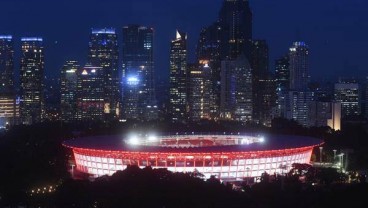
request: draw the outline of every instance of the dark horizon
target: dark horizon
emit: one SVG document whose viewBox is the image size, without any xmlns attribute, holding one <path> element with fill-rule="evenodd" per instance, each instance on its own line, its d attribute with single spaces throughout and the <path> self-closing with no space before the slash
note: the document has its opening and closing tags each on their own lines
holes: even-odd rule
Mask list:
<svg viewBox="0 0 368 208">
<path fill-rule="evenodd" d="M 6 9 L 0 16 L 4 20 L 0 30 L 0 34 L 9 34 L 14 36 L 16 56 L 15 62 L 16 76 L 18 76 L 19 66 L 20 38 L 26 36 L 40 36 L 44 38 L 45 50 L 46 76 L 58 76 L 60 69 L 66 60 L 78 60 L 83 66 L 87 58 L 88 41 L 91 28 L 115 27 L 118 35 L 120 45 L 123 25 L 138 24 L 155 28 L 155 68 L 157 80 L 167 80 L 169 65 L 169 43 L 175 36 L 175 29 L 180 29 L 188 33 L 189 47 L 189 62 L 194 61 L 195 53 L 195 48 L 201 28 L 205 27 L 216 21 L 222 0 L 203 0 L 199 2 L 191 0 L 179 3 L 167 0 L 152 1 L 148 0 L 128 1 L 120 1 L 108 0 L 103 2 L 96 0 L 89 1 L 87 6 L 86 1 L 73 1 L 51 2 L 40 0 L 4 0 L 2 4 Z M 310 69 L 312 80 L 324 80 L 333 81 L 340 77 L 355 77 L 360 78 L 368 74 L 364 68 L 367 55 L 365 49 L 368 45 L 368 21 L 368 2 L 360 0 L 343 1 L 329 0 L 321 2 L 316 0 L 297 2 L 289 0 L 282 0 L 275 2 L 264 0 L 250 0 L 251 8 L 253 12 L 253 39 L 266 39 L 270 47 L 270 71 L 274 70 L 274 60 L 286 54 L 293 41 L 300 39 L 306 42 L 310 49 Z"/>
</svg>

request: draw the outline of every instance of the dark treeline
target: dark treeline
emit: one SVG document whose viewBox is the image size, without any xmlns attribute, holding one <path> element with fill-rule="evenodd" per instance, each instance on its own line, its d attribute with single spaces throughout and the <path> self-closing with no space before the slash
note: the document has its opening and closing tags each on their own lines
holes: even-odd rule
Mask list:
<svg viewBox="0 0 368 208">
<path fill-rule="evenodd" d="M 330 169 L 316 172 L 313 176 L 308 176 L 310 180 L 320 180 L 321 186 L 312 186 L 308 183 L 301 183 L 298 179 L 299 175 L 292 175 L 291 173 L 284 177 L 278 177 L 271 180 L 268 174 L 263 174 L 260 183 L 249 186 L 245 183 L 240 184 L 235 191 L 230 184 L 225 185 L 215 178 L 211 178 L 205 182 L 200 176 L 192 173 L 173 173 L 164 169 L 153 169 L 149 167 L 142 169 L 135 166 L 129 166 L 126 170 L 118 172 L 111 176 L 98 177 L 94 182 L 74 180 L 66 180 L 53 195 L 41 195 L 30 197 L 28 203 L 33 206 L 48 207 L 285 207 L 319 207 L 346 206 L 357 207 L 357 205 L 364 207 L 368 205 L 368 199 L 364 196 L 368 193 L 367 184 L 359 183 L 347 186 L 339 183 L 340 177 L 336 170 Z M 327 175 L 334 181 L 324 180 Z"/>
</svg>

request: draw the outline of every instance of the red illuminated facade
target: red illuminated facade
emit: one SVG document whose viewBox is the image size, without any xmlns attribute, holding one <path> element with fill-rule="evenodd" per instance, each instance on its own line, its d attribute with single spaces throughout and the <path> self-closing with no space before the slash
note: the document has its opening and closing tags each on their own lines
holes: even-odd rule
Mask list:
<svg viewBox="0 0 368 208">
<path fill-rule="evenodd" d="M 137 143 L 131 144 L 128 140 L 124 140 L 120 138 L 111 139 L 107 137 L 99 138 L 93 138 L 89 144 L 87 138 L 79 139 L 80 142 L 68 141 L 63 144 L 73 150 L 77 170 L 89 174 L 94 177 L 105 175 L 110 175 L 119 170 L 123 170 L 129 165 L 136 165 L 140 167 L 150 166 L 153 168 L 166 168 L 171 171 L 176 172 L 190 172 L 197 171 L 203 174 L 207 178 L 213 175 L 220 179 L 230 181 L 237 181 L 242 180 L 247 177 L 258 177 L 265 172 L 272 174 L 276 173 L 280 174 L 285 173 L 290 170 L 293 163 L 309 163 L 311 156 L 314 147 L 323 143 L 319 140 L 306 137 L 304 138 L 309 141 L 303 141 L 303 137 L 297 138 L 293 141 L 288 137 L 284 142 L 279 142 L 276 138 L 272 139 L 239 135 L 235 136 L 231 135 L 216 135 L 204 136 L 200 135 L 171 136 L 155 138 L 153 142 L 143 138 Z M 112 146 L 111 150 L 107 147 L 110 145 L 103 145 L 103 139 Z M 116 140 L 116 146 L 112 141 Z"/>
</svg>

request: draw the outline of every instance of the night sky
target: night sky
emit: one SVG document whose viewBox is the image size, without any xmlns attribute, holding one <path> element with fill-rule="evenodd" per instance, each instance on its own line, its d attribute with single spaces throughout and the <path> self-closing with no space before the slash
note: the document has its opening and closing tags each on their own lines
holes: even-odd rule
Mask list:
<svg viewBox="0 0 368 208">
<path fill-rule="evenodd" d="M 16 40 L 16 51 L 19 57 L 20 45 L 20 36 L 42 36 L 45 42 L 46 50 L 46 74 L 56 76 L 65 60 L 73 59 L 85 63 L 87 52 L 89 34 L 91 28 L 108 27 L 115 27 L 120 35 L 123 26 L 134 23 L 155 27 L 155 49 L 156 75 L 164 79 L 168 76 L 169 60 L 169 42 L 175 35 L 175 28 L 188 32 L 190 60 L 194 60 L 194 50 L 199 34 L 200 29 L 210 24 L 216 20 L 223 0 L 187 0 L 183 1 L 171 0 L 70 0 L 0 0 L 1 12 L 0 34 L 12 34 Z M 340 76 L 368 76 L 368 68 L 367 64 L 368 56 L 368 0 L 250 0 L 253 13 L 254 38 L 265 39 L 269 42 L 271 69 L 273 65 L 274 59 L 286 53 L 292 42 L 299 38 L 305 40 L 310 47 L 310 69 L 313 80 L 334 79 Z M 19 64 L 17 59 L 17 69 Z"/>
</svg>

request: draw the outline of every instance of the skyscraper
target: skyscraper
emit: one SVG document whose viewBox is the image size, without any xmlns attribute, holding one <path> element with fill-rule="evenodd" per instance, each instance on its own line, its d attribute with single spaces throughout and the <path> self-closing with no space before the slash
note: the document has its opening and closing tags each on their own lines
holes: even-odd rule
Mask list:
<svg viewBox="0 0 368 208">
<path fill-rule="evenodd" d="M 309 77 L 308 65 L 309 50 L 307 45 L 303 42 L 294 42 L 292 47 L 289 50 L 289 60 L 290 82 L 290 88 L 291 90 L 300 91 L 306 91 L 308 87 Z"/>
<path fill-rule="evenodd" d="M 213 94 L 211 100 L 211 119 L 218 119 L 220 115 L 221 95 L 221 61 L 226 60 L 235 60 L 244 53 L 246 57 L 250 61 L 252 41 L 252 14 L 248 0 L 224 0 L 221 8 L 219 12 L 218 20 L 201 31 L 200 38 L 197 45 L 197 60 L 209 60 L 209 65 L 212 70 L 212 88 Z"/>
<path fill-rule="evenodd" d="M 341 80 L 337 83 L 335 83 L 334 92 L 334 100 L 341 103 L 342 114 L 342 118 L 347 118 L 353 116 L 357 116 L 361 115 L 361 104 L 360 89 L 361 91 L 359 84 L 354 80 Z"/>
<path fill-rule="evenodd" d="M 249 4 L 249 0 L 224 0 L 222 7 L 219 13 L 219 24 L 222 29 L 221 39 L 222 47 L 222 58 L 236 59 L 240 54 L 245 54 L 249 61 L 250 59 L 251 50 L 252 30 L 252 13 Z"/>
<path fill-rule="evenodd" d="M 14 44 L 12 36 L 0 36 L 0 92 L 3 93 L 14 93 Z"/>
<path fill-rule="evenodd" d="M 78 70 L 77 71 L 77 113 L 77 120 L 82 121 L 96 121 L 103 122 L 105 121 L 104 116 L 109 110 L 106 104 L 105 100 L 106 96 L 105 91 L 105 69 L 102 67 L 96 67 L 88 65 Z"/>
<path fill-rule="evenodd" d="M 290 86 L 290 79 L 289 60 L 289 56 L 287 55 L 280 58 L 275 61 L 275 76 L 277 89 L 280 91 L 285 91 L 289 90 Z"/>
<path fill-rule="evenodd" d="M 286 55 L 275 61 L 275 76 L 276 92 L 277 96 L 276 101 L 276 105 L 274 109 L 274 117 L 286 117 L 286 98 L 288 95 L 287 91 L 288 92 L 290 88 L 290 80 L 289 61 L 289 57 L 290 56 Z"/>
<path fill-rule="evenodd" d="M 14 45 L 12 36 L 8 35 L 1 35 L 0 38 L 0 126 L 5 127 L 3 126 L 11 125 L 15 124 L 17 115 L 19 116 L 17 111 L 16 104 L 16 98 L 14 86 Z"/>
<path fill-rule="evenodd" d="M 199 40 L 197 46 L 197 64 L 202 60 L 208 60 L 208 64 L 211 69 L 212 91 L 210 109 L 210 115 L 211 119 L 218 119 L 220 114 L 221 81 L 221 72 L 222 48 L 222 44 L 221 39 L 222 29 L 218 22 L 217 22 L 206 28 L 202 29 Z"/>
<path fill-rule="evenodd" d="M 26 37 L 21 39 L 22 43 L 22 51 L 20 67 L 20 97 L 21 95 L 20 112 L 21 120 L 23 124 L 31 124 L 43 121 L 44 111 L 44 97 L 43 93 L 44 85 L 44 56 L 43 39 L 39 37 Z"/>
<path fill-rule="evenodd" d="M 176 39 L 171 41 L 170 60 L 170 106 L 170 112 L 172 121 L 177 122 L 182 122 L 186 121 L 188 116 L 187 113 L 188 97 L 187 99 L 188 90 L 187 58 L 187 34 L 180 31 L 176 31 Z"/>
<path fill-rule="evenodd" d="M 253 103 L 253 120 L 257 122 L 264 123 L 270 113 L 271 103 L 269 92 L 270 84 L 272 81 L 270 76 L 269 67 L 269 50 L 267 42 L 264 40 L 253 40 L 252 43 L 250 63 L 252 71 L 253 99 L 252 97 Z"/>
<path fill-rule="evenodd" d="M 123 77 L 123 117 L 127 119 L 152 120 L 157 119 L 158 111 L 155 90 L 154 71 L 153 50 L 154 46 L 153 42 L 154 32 L 153 28 L 136 25 L 130 25 L 123 28 L 123 43 L 122 47 Z"/>
<path fill-rule="evenodd" d="M 117 36 L 115 32 L 115 29 L 111 28 L 110 29 L 104 28 L 106 29 L 92 29 L 90 37 L 88 59 L 88 64 L 95 67 L 102 67 L 104 71 L 104 77 L 105 109 L 105 113 L 103 116 L 106 121 L 119 119 L 120 115 L 121 96 L 120 89 L 120 83 L 118 67 L 118 43 Z"/>
<path fill-rule="evenodd" d="M 313 92 L 303 91 L 288 91 L 286 95 L 285 100 L 286 108 L 285 106 L 286 111 L 286 115 L 284 117 L 291 120 L 291 119 L 297 122 L 301 125 L 304 126 L 308 126 L 309 124 L 309 103 L 313 101 L 314 99 L 314 94 Z"/>
<path fill-rule="evenodd" d="M 189 116 L 190 120 L 194 121 L 198 121 L 202 119 L 211 119 L 211 102 L 212 90 L 211 73 L 211 69 L 208 64 L 208 60 L 201 60 L 199 64 L 192 64 L 188 65 L 189 79 L 189 92 L 188 96 L 189 108 Z"/>
<path fill-rule="evenodd" d="M 252 81 L 251 68 L 247 59 L 244 55 L 239 57 L 235 60 L 226 61 L 222 61 L 221 76 L 221 119 L 230 120 L 234 120 L 244 122 L 251 121 L 253 112 L 252 111 L 253 106 L 252 99 Z"/>
<path fill-rule="evenodd" d="M 61 70 L 61 89 L 61 120 L 65 122 L 72 122 L 76 120 L 77 119 L 76 115 L 77 111 L 77 86 L 78 76 L 77 74 L 80 67 L 80 66 L 77 61 L 67 61 L 64 65 Z"/>
</svg>

